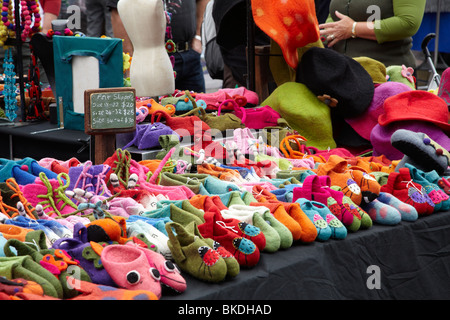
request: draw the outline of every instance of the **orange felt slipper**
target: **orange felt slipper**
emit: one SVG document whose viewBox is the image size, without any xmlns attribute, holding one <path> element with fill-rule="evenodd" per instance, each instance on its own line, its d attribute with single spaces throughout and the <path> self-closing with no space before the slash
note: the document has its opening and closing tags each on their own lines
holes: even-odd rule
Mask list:
<svg viewBox="0 0 450 320">
<path fill-rule="evenodd" d="M 33 229 L 29 229 L 13 225 L 7 224 L 0 224 L 0 232 L 4 238 L 8 240 L 11 239 L 16 239 L 21 241 L 24 242 L 27 234 L 32 231 L 33 231 Z"/>
<path fill-rule="evenodd" d="M 302 210 L 299 203 L 293 202 L 295 203 L 282 202 L 283 205 L 287 213 L 300 225 L 302 230 L 302 234 L 299 240 L 306 243 L 312 242 L 316 239 L 318 234 L 316 226 L 314 224 Z"/>
<path fill-rule="evenodd" d="M 292 217 L 288 214 L 282 203 L 264 202 L 251 202 L 249 206 L 263 206 L 268 208 L 273 216 L 281 223 L 288 228 L 292 235 L 294 241 L 301 239 L 302 235 L 302 228 L 298 222 Z"/>
<path fill-rule="evenodd" d="M 162 105 L 152 98 L 136 102 L 136 109 L 138 109 L 143 106 L 147 107 L 149 114 L 152 114 L 158 110 L 162 110 L 169 114 L 169 115 L 173 115 L 176 111 L 176 107 L 172 104 Z"/>
<path fill-rule="evenodd" d="M 380 192 L 381 185 L 379 183 L 375 178 L 375 177 L 362 168 L 357 166 L 352 166 L 349 168 L 354 180 L 361 187 L 362 199 L 362 203 L 368 203 L 374 200 L 379 196 Z"/>
<path fill-rule="evenodd" d="M 197 165 L 197 173 L 202 174 L 209 174 L 216 177 L 221 180 L 238 183 L 245 182 L 242 177 L 237 170 L 231 169 L 222 168 L 218 166 L 212 164 L 206 163 L 204 163 L 200 165 Z"/>
<path fill-rule="evenodd" d="M 362 195 L 361 188 L 358 184 L 353 178 L 351 173 L 348 168 L 348 162 L 343 158 L 339 156 L 335 155 L 331 155 L 326 163 L 320 164 L 317 168 L 316 173 L 320 176 L 326 175 L 330 177 L 332 187 L 334 185 L 340 187 L 342 192 L 352 200 L 356 205 L 360 205 L 362 200 Z"/>
</svg>

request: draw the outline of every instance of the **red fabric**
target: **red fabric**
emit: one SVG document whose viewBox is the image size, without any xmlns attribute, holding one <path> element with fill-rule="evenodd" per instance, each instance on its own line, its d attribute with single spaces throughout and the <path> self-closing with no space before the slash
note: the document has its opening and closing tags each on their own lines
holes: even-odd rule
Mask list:
<svg viewBox="0 0 450 320">
<path fill-rule="evenodd" d="M 378 123 L 382 126 L 386 126 L 391 123 L 398 121 L 414 120 L 421 121 L 427 121 L 433 123 L 442 129 L 448 132 L 450 131 L 450 124 L 448 124 L 448 107 L 444 100 L 431 92 L 420 90 L 414 90 L 401 93 L 386 99 L 383 106 L 385 112 L 379 116 Z"/>
<path fill-rule="evenodd" d="M 61 7 L 61 0 L 40 0 L 40 5 L 44 13 L 51 13 L 56 15 L 57 16 L 59 15 Z"/>
</svg>

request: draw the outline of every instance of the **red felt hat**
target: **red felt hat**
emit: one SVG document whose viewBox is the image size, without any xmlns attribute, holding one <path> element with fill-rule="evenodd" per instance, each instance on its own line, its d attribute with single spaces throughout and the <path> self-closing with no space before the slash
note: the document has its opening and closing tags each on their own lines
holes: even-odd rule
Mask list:
<svg viewBox="0 0 450 320">
<path fill-rule="evenodd" d="M 414 90 L 401 93 L 386 99 L 383 105 L 384 111 L 385 112 L 378 117 L 378 122 L 381 126 L 385 126 L 393 122 L 399 121 L 410 120 L 426 121 L 431 122 L 438 126 L 445 131 L 450 132 L 450 125 L 448 122 L 448 107 L 444 100 L 431 92 L 420 90 Z"/>
</svg>

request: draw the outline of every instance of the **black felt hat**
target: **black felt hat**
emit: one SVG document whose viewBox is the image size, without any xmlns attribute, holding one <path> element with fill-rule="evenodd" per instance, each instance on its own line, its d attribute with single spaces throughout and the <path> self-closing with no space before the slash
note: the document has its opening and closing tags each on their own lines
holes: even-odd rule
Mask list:
<svg viewBox="0 0 450 320">
<path fill-rule="evenodd" d="M 371 76 L 357 61 L 345 55 L 328 48 L 312 47 L 303 54 L 296 71 L 296 81 L 304 84 L 321 100 L 327 104 L 332 108 L 333 112 L 344 118 L 351 118 L 363 114 L 369 107 L 374 95 L 374 84 Z"/>
</svg>

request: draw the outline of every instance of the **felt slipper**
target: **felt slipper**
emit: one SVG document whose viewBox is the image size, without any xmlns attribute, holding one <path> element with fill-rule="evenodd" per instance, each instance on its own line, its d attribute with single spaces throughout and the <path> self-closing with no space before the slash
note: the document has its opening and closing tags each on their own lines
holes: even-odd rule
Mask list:
<svg viewBox="0 0 450 320">
<path fill-rule="evenodd" d="M 331 155 L 328 159 L 326 163 L 320 164 L 317 168 L 316 172 L 318 176 L 328 175 L 330 178 L 330 184 L 333 185 L 339 186 L 344 194 L 345 195 L 350 197 L 355 204 L 360 205 L 362 200 L 362 194 L 360 185 L 355 181 L 351 173 L 348 168 L 348 162 L 344 159 L 336 155 Z"/>
<path fill-rule="evenodd" d="M 118 287 L 133 290 L 147 290 L 153 292 L 159 299 L 161 296 L 161 286 L 160 282 L 161 276 L 159 271 L 150 265 L 144 252 L 137 248 L 132 246 L 118 245 L 113 244 L 105 247 L 101 253 L 101 259 L 104 267 Z"/>
<path fill-rule="evenodd" d="M 274 216 L 269 210 L 263 212 L 262 217 L 279 235 L 280 239 L 280 249 L 286 249 L 291 247 L 293 243 L 293 238 L 292 234 L 288 228 L 274 217 Z"/>
<path fill-rule="evenodd" d="M 448 211 L 450 208 L 450 200 L 449 196 L 444 193 L 440 190 L 439 186 L 429 181 L 426 177 L 425 172 L 408 163 L 404 166 L 410 170 L 410 174 L 413 181 L 421 185 L 424 190 L 428 195 L 435 205 L 434 211 Z"/>
<path fill-rule="evenodd" d="M 381 192 L 389 193 L 393 195 L 401 201 L 413 206 L 416 209 L 419 216 L 424 215 L 431 215 L 434 211 L 434 204 L 432 201 L 424 191 L 422 186 L 412 181 L 409 169 L 407 168 L 400 168 L 398 172 L 393 172 L 389 174 L 387 183 L 381 186 Z"/>
<path fill-rule="evenodd" d="M 0 257 L 0 263 L 2 267 L 0 274 L 2 276 L 9 280 L 17 279 L 21 278 L 38 283 L 42 287 L 44 294 L 54 298 L 63 298 L 63 292 L 60 281 L 49 271 L 44 268 L 38 263 L 34 261 L 31 257 L 27 255 L 20 256 Z"/>
<path fill-rule="evenodd" d="M 218 242 L 227 250 L 234 255 L 238 262 L 241 266 L 252 267 L 256 265 L 260 258 L 260 251 L 257 245 L 252 241 L 242 236 L 244 234 L 238 224 L 232 225 L 228 225 L 221 219 L 214 219 L 218 216 L 212 212 L 210 213 L 205 213 L 205 223 L 198 226 L 199 231 L 203 237 L 212 239 Z M 263 236 L 261 232 L 260 234 L 259 228 L 251 228 L 251 226 L 247 225 L 245 227 L 253 233 L 255 229 L 259 230 L 261 240 Z"/>
<path fill-rule="evenodd" d="M 128 227 L 127 232 L 129 232 L 130 237 L 136 236 L 136 237 L 140 234 L 144 234 L 147 240 L 155 245 L 157 249 L 156 251 L 164 256 L 168 260 L 172 259 L 171 251 L 167 243 L 168 239 L 168 235 L 158 230 L 156 227 L 141 220 L 135 220 L 137 221 L 130 222 Z M 167 233 L 167 227 L 166 230 Z"/>
<path fill-rule="evenodd" d="M 253 225 L 261 230 L 266 240 L 266 244 L 263 251 L 268 252 L 274 252 L 279 250 L 281 240 L 279 235 L 277 231 L 269 224 L 265 221 L 262 215 L 266 212 L 270 212 L 269 208 L 263 207 L 255 207 L 244 205 L 232 205 L 226 210 L 221 210 L 221 214 L 225 219 L 232 218 Z"/>
<path fill-rule="evenodd" d="M 143 251 L 147 258 L 149 263 L 150 267 L 156 268 L 159 272 L 161 277 L 160 279 L 160 283 L 163 287 L 172 290 L 177 293 L 181 293 L 185 291 L 187 286 L 185 280 L 177 266 L 170 260 L 165 259 L 165 257 L 160 254 L 134 242 L 128 242 L 126 245 L 134 246 Z"/>
<path fill-rule="evenodd" d="M 210 238 L 204 238 L 199 231 L 195 223 L 192 223 L 186 226 L 186 231 L 193 234 L 201 239 L 207 244 L 215 251 L 218 253 L 221 258 L 225 261 L 227 268 L 227 277 L 235 277 L 239 274 L 240 270 L 240 266 L 238 262 L 234 256 L 219 243 Z"/>
<path fill-rule="evenodd" d="M 226 229 L 232 230 L 237 236 L 242 237 L 251 241 L 255 244 L 260 251 L 264 250 L 266 243 L 266 239 L 264 235 L 261 230 L 257 227 L 253 225 L 239 220 L 234 218 L 224 218 L 221 213 L 222 212 L 218 209 L 213 210 L 208 208 L 205 212 L 204 217 L 205 223 L 199 226 L 199 230 L 201 231 L 208 226 L 215 225 L 219 225 Z"/>
<path fill-rule="evenodd" d="M 283 224 L 290 232 L 292 236 L 293 242 L 301 239 L 303 234 L 301 225 L 293 217 L 289 215 L 284 206 L 281 202 L 272 202 L 266 201 L 264 202 L 253 202 L 249 204 L 252 206 L 260 206 L 267 207 L 276 220 Z"/>
<path fill-rule="evenodd" d="M 315 201 L 325 204 L 336 217 L 347 227 L 352 226 L 351 230 L 358 230 L 360 226 L 360 222 L 358 225 L 358 220 L 350 210 L 342 203 L 343 193 L 332 189 L 328 187 L 324 188 L 317 175 L 310 175 L 305 178 L 302 187 L 293 188 L 293 200 L 295 201 L 299 198 L 304 198 L 308 200 Z M 326 184 L 328 185 L 331 183 L 328 176 L 324 176 L 327 180 Z"/>
<path fill-rule="evenodd" d="M 221 257 L 218 252 L 212 249 L 202 238 L 197 236 L 193 233 L 189 232 L 182 226 L 174 222 L 166 224 L 166 230 L 169 236 L 168 245 L 172 253 L 173 259 L 180 268 L 183 271 L 200 280 L 208 282 L 220 282 L 224 280 L 227 274 L 227 264 Z"/>
<path fill-rule="evenodd" d="M 374 222 L 379 224 L 386 225 L 395 225 L 401 222 L 401 215 L 399 211 L 395 208 L 376 199 L 370 202 L 362 204 L 362 207 L 368 214 Z"/>
<path fill-rule="evenodd" d="M 399 211 L 401 216 L 401 220 L 406 221 L 416 221 L 418 218 L 418 214 L 416 209 L 411 205 L 405 203 L 405 202 L 401 201 L 393 195 L 389 193 L 384 192 L 380 192 L 380 194 L 377 199 L 379 201 L 385 204 L 389 205 L 393 207 Z"/>
<path fill-rule="evenodd" d="M 93 283 L 115 287 L 116 285 L 109 274 L 104 267 L 100 258 L 101 253 L 94 249 L 95 245 L 93 245 L 89 242 L 83 242 L 77 238 L 61 238 L 54 242 L 51 248 L 65 250 L 72 258 L 78 261 L 80 265 L 87 273 Z"/>
</svg>

